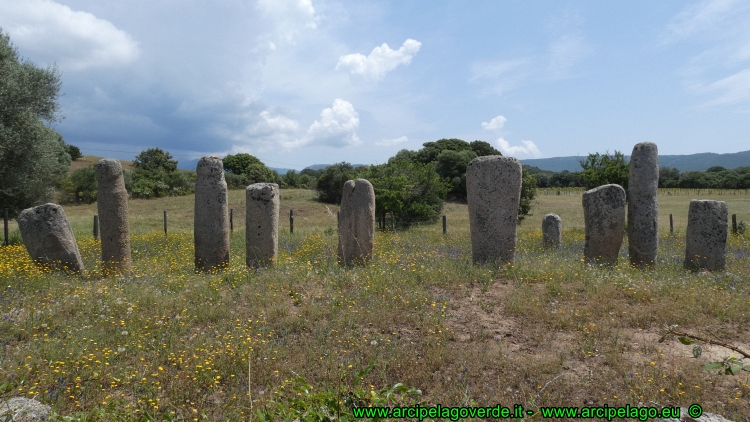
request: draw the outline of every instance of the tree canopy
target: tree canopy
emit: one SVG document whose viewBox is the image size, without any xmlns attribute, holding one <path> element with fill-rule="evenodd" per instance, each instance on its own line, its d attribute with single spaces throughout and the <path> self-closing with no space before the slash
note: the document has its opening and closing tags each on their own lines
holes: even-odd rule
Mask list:
<svg viewBox="0 0 750 422">
<path fill-rule="evenodd" d="M 580 163 L 583 170 L 581 176 L 585 188 L 589 189 L 608 184 L 617 184 L 624 188 L 627 193 L 629 174 L 629 163 L 625 158 L 624 154 L 616 150 L 613 156 L 606 152 L 605 154 L 593 153 L 588 155 L 587 159 Z"/>
<path fill-rule="evenodd" d="M 244 187 L 253 183 L 266 182 L 280 182 L 279 178 L 277 174 L 271 170 L 255 156 L 245 153 L 239 153 L 234 155 L 230 154 L 222 159 L 225 172 L 227 173 L 227 184 L 233 187 Z"/>
<path fill-rule="evenodd" d="M 59 90 L 61 86 L 60 75 L 54 65 L 43 70 L 27 60 L 21 60 L 9 37 L 0 30 L 0 201 L 14 216 L 23 209 L 49 201 L 54 195 L 56 183 L 65 176 L 69 168 L 71 159 L 67 152 L 61 135 L 48 126 L 60 119 L 58 100 Z"/>
</svg>

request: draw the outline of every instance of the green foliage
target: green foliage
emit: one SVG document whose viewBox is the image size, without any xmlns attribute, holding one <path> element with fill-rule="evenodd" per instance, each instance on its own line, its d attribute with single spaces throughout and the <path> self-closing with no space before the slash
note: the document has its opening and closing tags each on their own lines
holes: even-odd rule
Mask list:
<svg viewBox="0 0 750 422">
<path fill-rule="evenodd" d="M 463 150 L 459 151 L 451 150 L 444 150 L 438 155 L 437 160 L 436 171 L 446 182 L 450 184 L 450 194 L 460 200 L 466 200 L 467 193 L 466 182 L 466 168 L 470 161 L 478 156 L 473 150 Z"/>
<path fill-rule="evenodd" d="M 528 171 L 524 165 L 522 175 L 522 184 L 519 207 L 518 214 L 518 222 L 520 223 L 525 217 L 531 213 L 532 202 L 536 195 L 536 177 Z"/>
<path fill-rule="evenodd" d="M 658 187 L 667 188 L 679 187 L 680 173 L 677 168 L 669 167 L 659 167 L 659 176 Z"/>
<path fill-rule="evenodd" d="M 361 175 L 373 184 L 376 200 L 376 215 L 383 215 L 388 212 L 393 212 L 400 228 L 407 228 L 415 222 L 435 222 L 439 218 L 447 192 L 447 184 L 436 174 L 433 163 L 427 164 L 403 160 L 405 161 L 389 161 L 389 163 L 371 167 Z"/>
<path fill-rule="evenodd" d="M 625 155 L 618 151 L 615 151 L 614 155 L 594 153 L 588 155 L 587 159 L 580 163 L 583 170 L 581 176 L 585 188 L 589 189 L 608 184 L 617 184 L 627 191 L 628 187 L 629 169 L 629 164 L 625 159 Z"/>
<path fill-rule="evenodd" d="M 98 188 L 98 183 L 96 179 L 93 165 L 76 170 L 60 183 L 61 197 L 61 202 L 74 203 L 92 203 L 96 201 Z"/>
<path fill-rule="evenodd" d="M 293 170 L 288 170 L 281 178 L 281 188 L 300 188 L 309 189 L 313 187 L 315 180 L 308 174 L 298 173 Z"/>
<path fill-rule="evenodd" d="M 228 186 L 234 188 L 244 188 L 250 184 L 264 182 L 278 183 L 281 181 L 277 173 L 271 170 L 257 158 L 247 153 L 239 153 L 234 155 L 230 154 L 222 159 L 225 172 Z M 234 176 L 226 176 L 231 173 Z"/>
<path fill-rule="evenodd" d="M 0 203 L 9 209 L 9 213 L 14 216 L 23 209 L 49 201 L 53 197 L 55 185 L 66 175 L 70 165 L 70 156 L 66 153 L 64 144 L 60 135 L 47 125 L 59 119 L 57 99 L 60 87 L 60 74 L 54 66 L 44 69 L 39 68 L 29 61 L 21 61 L 16 50 L 10 42 L 9 36 L 0 31 Z"/>
<path fill-rule="evenodd" d="M 177 169 L 177 161 L 173 159 L 170 153 L 158 148 L 150 148 L 136 156 L 133 163 L 132 184 L 129 188 L 133 196 L 137 198 L 155 198 L 169 196 L 177 196 L 187 194 L 192 191 L 189 176 L 184 172 Z"/>
<path fill-rule="evenodd" d="M 374 361 L 352 380 L 353 386 L 346 391 L 334 390 L 326 390 L 316 391 L 302 376 L 296 375 L 278 395 L 261 409 L 256 410 L 259 420 L 267 421 L 280 420 L 297 420 L 302 422 L 335 421 L 350 421 L 361 420 L 354 415 L 352 408 L 359 407 L 382 407 L 413 406 L 421 403 L 421 390 L 399 383 L 376 391 L 364 388 L 362 382 L 373 367 Z M 341 374 L 339 384 L 346 382 L 346 374 Z"/>
<path fill-rule="evenodd" d="M 64 144 L 66 153 L 70 156 L 71 160 L 75 161 L 79 159 L 83 156 L 79 147 L 65 143 Z"/>
<path fill-rule="evenodd" d="M 350 163 L 342 162 L 326 167 L 320 175 L 317 181 L 316 188 L 319 200 L 322 202 L 340 205 L 343 191 L 343 187 L 346 181 L 356 179 L 358 173 Z"/>
</svg>

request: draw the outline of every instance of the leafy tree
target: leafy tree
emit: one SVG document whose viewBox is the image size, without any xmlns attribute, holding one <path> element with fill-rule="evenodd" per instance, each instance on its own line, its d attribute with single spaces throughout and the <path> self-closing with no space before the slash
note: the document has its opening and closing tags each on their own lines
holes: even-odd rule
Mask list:
<svg viewBox="0 0 750 422">
<path fill-rule="evenodd" d="M 342 162 L 326 167 L 317 180 L 316 189 L 320 201 L 335 204 L 340 204 L 343 192 L 343 187 L 346 181 L 356 179 L 358 173 L 350 163 Z"/>
<path fill-rule="evenodd" d="M 66 153 L 62 137 L 48 126 L 59 119 L 57 101 L 61 84 L 60 75 L 55 67 L 39 68 L 29 61 L 20 60 L 17 51 L 10 41 L 9 36 L 0 31 L 0 202 L 14 216 L 23 209 L 49 201 L 53 196 L 56 183 L 64 178 L 70 166 L 70 156 Z"/>
<path fill-rule="evenodd" d="M 535 176 L 528 171 L 524 167 L 522 173 L 522 185 L 519 205 L 518 214 L 518 220 L 519 224 L 526 216 L 531 214 L 532 202 L 536 195 L 536 187 L 537 181 Z"/>
<path fill-rule="evenodd" d="M 367 179 L 373 184 L 376 200 L 376 215 L 383 215 L 387 212 L 393 212 L 399 227 L 406 228 L 417 222 L 436 222 L 442 210 L 448 186 L 435 171 L 433 163 L 427 164 L 405 160 L 390 160 L 387 164 L 369 167 L 361 176 Z"/>
<path fill-rule="evenodd" d="M 140 198 L 148 198 L 183 195 L 189 193 L 191 189 L 187 174 L 177 169 L 178 161 L 174 160 L 170 153 L 159 148 L 150 148 L 136 156 L 133 162 L 132 184 L 131 189 L 133 196 Z"/>
<path fill-rule="evenodd" d="M 61 192 L 63 195 L 61 202 L 88 203 L 92 203 L 96 201 L 98 188 L 98 183 L 95 176 L 95 172 L 93 166 L 89 166 L 76 170 L 60 183 Z"/>
<path fill-rule="evenodd" d="M 478 156 L 473 150 L 463 150 L 459 151 L 451 150 L 444 150 L 437 156 L 436 167 L 436 171 L 450 186 L 450 195 L 459 200 L 466 200 L 467 193 L 466 182 L 466 168 L 470 161 Z"/>
<path fill-rule="evenodd" d="M 271 170 L 257 158 L 247 153 L 240 153 L 233 155 L 228 155 L 222 159 L 225 172 L 234 174 L 241 177 L 228 177 L 226 182 L 234 187 L 245 187 L 248 185 L 261 182 L 282 183 L 281 179 L 276 172 Z"/>
<path fill-rule="evenodd" d="M 478 140 L 475 140 L 469 144 L 472 151 L 476 153 L 477 156 L 500 155 L 502 155 L 501 152 L 496 149 L 486 142 Z"/>
<path fill-rule="evenodd" d="M 670 167 L 659 167 L 659 176 L 658 187 L 673 188 L 679 186 L 680 175 L 680 171 L 676 168 Z"/>
<path fill-rule="evenodd" d="M 619 151 L 615 151 L 614 155 L 594 153 L 588 155 L 587 159 L 580 163 L 583 169 L 581 176 L 583 182 L 586 189 L 591 189 L 602 185 L 611 184 L 617 184 L 623 187 L 627 191 L 628 187 L 629 169 L 629 163 L 625 160 L 625 156 Z"/>
<path fill-rule="evenodd" d="M 71 160 L 75 161 L 83 157 L 79 147 L 65 143 L 62 139 L 62 135 L 59 140 L 63 142 L 66 153 L 70 156 Z"/>
</svg>

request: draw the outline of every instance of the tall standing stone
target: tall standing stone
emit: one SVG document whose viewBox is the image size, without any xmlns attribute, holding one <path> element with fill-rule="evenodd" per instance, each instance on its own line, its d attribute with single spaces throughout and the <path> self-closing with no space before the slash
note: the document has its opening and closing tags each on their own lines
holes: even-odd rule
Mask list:
<svg viewBox="0 0 750 422">
<path fill-rule="evenodd" d="M 548 214 L 544 216 L 542 223 L 543 247 L 546 249 L 550 248 L 553 249 L 559 248 L 561 242 L 562 230 L 562 220 L 557 214 Z"/>
<path fill-rule="evenodd" d="M 584 259 L 586 263 L 594 264 L 615 265 L 623 239 L 625 224 L 625 213 L 626 193 L 620 185 L 608 184 L 586 191 L 583 195 L 582 200 L 584 212 L 585 230 Z"/>
<path fill-rule="evenodd" d="M 474 159 L 467 165 L 466 174 L 467 193 L 473 263 L 485 263 L 495 261 L 501 263 L 513 263 L 515 253 L 519 206 L 522 183 L 522 165 L 516 158 L 499 156 L 482 156 Z"/>
<path fill-rule="evenodd" d="M 362 179 L 349 180 L 344 184 L 339 221 L 339 232 L 338 255 L 340 263 L 347 266 L 354 264 L 362 265 L 371 260 L 374 255 L 375 211 L 375 199 L 374 188 L 368 180 Z"/>
<path fill-rule="evenodd" d="M 658 149 L 655 143 L 645 142 L 634 146 L 629 165 L 628 202 L 628 241 L 629 257 L 631 265 L 641 267 L 645 266 L 654 267 L 656 263 L 656 258 L 658 246 L 658 203 L 657 199 L 659 174 L 658 157 Z"/>
<path fill-rule="evenodd" d="M 250 267 L 256 267 L 272 265 L 277 261 L 278 251 L 278 233 L 280 198 L 278 185 L 274 183 L 257 183 L 247 186 L 246 191 L 246 265 Z"/>
<path fill-rule="evenodd" d="M 230 235 L 227 186 L 225 179 L 222 160 L 217 157 L 202 157 L 199 161 L 196 168 L 197 178 L 195 188 L 194 247 L 195 245 L 195 266 L 199 271 L 219 270 L 229 265 Z"/>
<path fill-rule="evenodd" d="M 102 249 L 102 270 L 105 274 L 112 273 L 125 273 L 131 271 L 131 251 L 128 216 L 128 195 L 125 187 L 122 168 L 120 162 L 115 159 L 102 159 L 95 164 L 95 176 L 98 182 L 97 203 L 100 226 L 100 234 Z"/>
<path fill-rule="evenodd" d="M 24 244 L 29 254 L 34 261 L 59 269 L 75 272 L 82 271 L 84 267 L 73 232 L 62 207 L 52 202 L 23 210 L 19 215 L 17 220 Z"/>
<path fill-rule="evenodd" d="M 689 207 L 688 222 L 686 233 L 686 247 L 684 267 L 690 270 L 696 270 L 704 268 L 710 271 L 723 271 L 726 266 L 726 245 L 728 233 L 728 208 L 726 202 L 709 200 L 691 200 Z"/>
</svg>

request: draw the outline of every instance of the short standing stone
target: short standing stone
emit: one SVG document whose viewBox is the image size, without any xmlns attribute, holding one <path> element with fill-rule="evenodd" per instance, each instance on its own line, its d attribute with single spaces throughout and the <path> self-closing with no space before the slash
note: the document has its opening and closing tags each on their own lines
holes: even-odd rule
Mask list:
<svg viewBox="0 0 750 422">
<path fill-rule="evenodd" d="M 362 265 L 371 260 L 374 255 L 375 211 L 375 199 L 374 188 L 368 180 L 358 178 L 356 181 L 350 180 L 344 184 L 339 221 L 339 232 L 338 255 L 340 263 L 347 266 L 354 264 Z"/>
<path fill-rule="evenodd" d="M 614 184 L 608 184 L 590 190 L 584 193 L 582 199 L 584 212 L 585 230 L 584 259 L 586 263 L 612 265 L 616 263 L 623 239 L 625 224 L 625 213 L 626 193 L 621 186 Z"/>
<path fill-rule="evenodd" d="M 659 175 L 658 156 L 658 149 L 655 143 L 646 142 L 635 145 L 631 156 L 629 168 L 628 203 L 628 243 L 630 264 L 639 267 L 648 266 L 655 267 L 658 244 L 658 204 L 657 200 Z"/>
<path fill-rule="evenodd" d="M 557 214 L 548 214 L 544 216 L 542 224 L 543 244 L 543 248 L 558 248 L 561 242 L 562 228 L 562 220 Z"/>
<path fill-rule="evenodd" d="M 278 185 L 273 183 L 256 183 L 246 187 L 246 263 L 248 267 L 255 267 L 272 265 L 276 262 L 278 253 L 278 233 L 280 198 Z"/>
<path fill-rule="evenodd" d="M 720 271 L 725 269 L 726 263 L 726 245 L 728 233 L 728 210 L 726 202 L 709 200 L 691 200 L 689 207 L 688 222 L 686 234 L 686 249 L 684 265 L 686 269 L 695 270 L 703 268 L 712 271 Z"/>
<path fill-rule="evenodd" d="M 203 271 L 222 269 L 229 264 L 230 238 L 227 185 L 225 180 L 222 160 L 217 157 L 202 157 L 198 162 L 196 171 L 197 177 L 195 188 L 195 207 L 194 228 L 195 262 L 196 269 Z"/>
<path fill-rule="evenodd" d="M 105 274 L 114 273 L 123 273 L 131 271 L 131 249 L 129 232 L 128 209 L 128 195 L 125 187 L 122 168 L 120 162 L 114 159 L 102 159 L 95 164 L 95 176 L 98 183 L 97 204 L 100 226 L 100 233 L 102 249 L 102 269 Z"/>
<path fill-rule="evenodd" d="M 490 262 L 509 263 L 513 262 L 515 253 L 519 206 L 522 182 L 522 165 L 516 158 L 499 156 L 484 156 L 473 159 L 467 166 L 466 173 L 467 193 L 473 263 L 486 263 Z"/>
<path fill-rule="evenodd" d="M 20 213 L 17 220 L 24 244 L 32 259 L 39 263 L 49 265 L 54 268 L 78 272 L 84 269 L 80 254 L 73 232 L 62 207 L 51 203 L 42 205 L 24 210 Z"/>
</svg>

